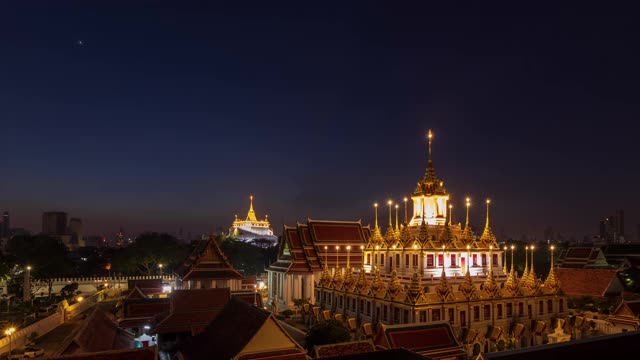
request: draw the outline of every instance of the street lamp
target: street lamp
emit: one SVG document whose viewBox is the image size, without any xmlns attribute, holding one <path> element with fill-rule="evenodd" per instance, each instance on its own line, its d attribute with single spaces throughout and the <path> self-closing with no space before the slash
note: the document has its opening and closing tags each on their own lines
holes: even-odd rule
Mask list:
<svg viewBox="0 0 640 360">
<path fill-rule="evenodd" d="M 163 264 L 158 264 L 159 269 L 161 277 L 162 277 L 163 273 Z"/>
<path fill-rule="evenodd" d="M 9 338 L 9 356 L 11 356 L 11 346 L 12 334 L 17 330 L 13 327 L 10 327 L 4 331 L 5 335 L 7 335 Z"/>
</svg>

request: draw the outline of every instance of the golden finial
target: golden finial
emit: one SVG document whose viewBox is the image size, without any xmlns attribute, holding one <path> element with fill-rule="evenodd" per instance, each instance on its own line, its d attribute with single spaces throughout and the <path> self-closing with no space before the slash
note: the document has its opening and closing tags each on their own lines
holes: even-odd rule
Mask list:
<svg viewBox="0 0 640 360">
<path fill-rule="evenodd" d="M 452 211 L 453 205 L 451 204 L 449 204 L 449 226 L 452 226 Z"/>
<path fill-rule="evenodd" d="M 489 246 L 489 256 L 490 270 L 492 273 L 493 265 L 493 258 L 492 256 L 493 246 Z"/>
<path fill-rule="evenodd" d="M 349 245 L 346 247 L 347 251 L 347 269 L 351 268 L 350 267 L 350 254 L 351 246 Z"/>
<path fill-rule="evenodd" d="M 254 196 L 250 195 L 250 211 L 253 211 L 253 205 L 252 200 L 253 202 L 253 197 Z"/>
<path fill-rule="evenodd" d="M 534 264 L 534 248 L 535 248 L 532 244 L 530 248 L 531 256 L 531 265 L 529 275 L 530 273 L 530 278 L 535 279 Z"/>
<path fill-rule="evenodd" d="M 375 228 L 378 228 L 378 203 L 374 203 L 375 215 Z"/>
<path fill-rule="evenodd" d="M 340 246 L 335 246 L 336 252 L 336 269 L 338 269 L 339 265 L 339 254 Z"/>
<path fill-rule="evenodd" d="M 528 252 L 529 246 L 525 246 L 525 267 L 522 278 L 524 281 L 528 275 Z"/>
<path fill-rule="evenodd" d="M 405 196 L 403 200 L 404 202 L 404 223 L 407 224 L 408 224 L 408 217 L 407 206 L 408 198 L 406 197 Z"/>
<path fill-rule="evenodd" d="M 392 211 L 391 207 L 393 203 L 392 202 L 391 200 L 388 200 L 389 212 L 389 227 L 392 228 L 393 228 L 392 219 Z"/>
</svg>

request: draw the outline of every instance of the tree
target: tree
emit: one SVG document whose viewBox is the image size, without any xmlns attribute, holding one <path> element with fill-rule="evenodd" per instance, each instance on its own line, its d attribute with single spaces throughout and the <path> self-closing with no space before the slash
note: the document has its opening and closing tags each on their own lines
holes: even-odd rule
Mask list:
<svg viewBox="0 0 640 360">
<path fill-rule="evenodd" d="M 119 272 L 130 273 L 139 273 L 145 275 L 160 274 L 159 264 L 163 265 L 163 272 L 170 271 L 176 265 L 183 261 L 188 254 L 188 248 L 174 237 L 166 233 L 146 232 L 137 237 L 134 244 L 113 254 L 113 269 Z"/>
<path fill-rule="evenodd" d="M 351 337 L 349 330 L 342 325 L 338 320 L 329 320 L 324 322 L 318 323 L 310 329 L 306 337 L 306 345 L 309 352 L 312 352 L 314 346 L 319 345 L 330 344 L 349 341 Z"/>
<path fill-rule="evenodd" d="M 48 294 L 51 295 L 51 291 L 53 278 L 66 276 L 72 273 L 73 265 L 68 256 L 68 250 L 61 240 L 56 238 L 45 235 L 21 235 L 12 237 L 7 243 L 6 247 L 7 259 L 19 264 L 22 269 L 31 266 L 32 288 L 32 295 L 39 292 L 46 287 L 48 287 Z M 12 282 L 22 285 L 24 278 L 21 272 L 12 278 Z M 23 291 L 19 289 L 20 294 Z"/>
</svg>

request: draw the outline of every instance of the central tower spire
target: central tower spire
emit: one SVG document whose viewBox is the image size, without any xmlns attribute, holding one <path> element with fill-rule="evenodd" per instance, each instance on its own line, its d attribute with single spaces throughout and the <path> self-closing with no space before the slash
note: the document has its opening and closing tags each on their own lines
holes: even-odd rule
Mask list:
<svg viewBox="0 0 640 360">
<path fill-rule="evenodd" d="M 250 195 L 250 208 L 247 215 L 246 221 L 257 221 L 257 218 L 255 212 L 253 208 L 253 197 L 254 196 Z"/>
</svg>

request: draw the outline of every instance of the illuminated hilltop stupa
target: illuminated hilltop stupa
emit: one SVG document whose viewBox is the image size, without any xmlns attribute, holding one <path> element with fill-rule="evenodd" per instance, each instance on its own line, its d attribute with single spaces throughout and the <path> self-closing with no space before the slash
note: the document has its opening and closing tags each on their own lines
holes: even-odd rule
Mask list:
<svg viewBox="0 0 640 360">
<path fill-rule="evenodd" d="M 277 236 L 275 236 L 268 220 L 268 215 L 265 215 L 265 220 L 258 220 L 253 207 L 253 196 L 250 196 L 250 208 L 245 219 L 246 220 L 240 220 L 236 214 L 235 219 L 229 230 L 229 235 L 236 239 L 244 241 L 249 241 L 257 239 L 266 239 L 277 243 Z"/>
</svg>

